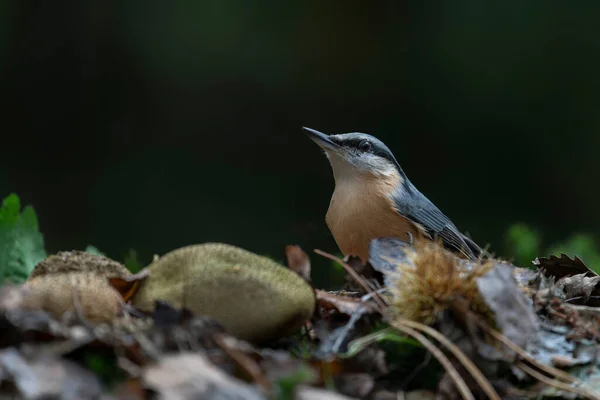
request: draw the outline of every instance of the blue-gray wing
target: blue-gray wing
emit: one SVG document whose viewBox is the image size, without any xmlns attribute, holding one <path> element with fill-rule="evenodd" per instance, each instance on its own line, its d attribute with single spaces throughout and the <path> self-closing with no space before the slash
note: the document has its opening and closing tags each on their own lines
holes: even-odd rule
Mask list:
<svg viewBox="0 0 600 400">
<path fill-rule="evenodd" d="M 447 249 L 460 252 L 471 259 L 475 259 L 479 257 L 482 251 L 480 247 L 470 239 L 461 233 L 453 223 L 428 199 L 415 188 L 411 185 L 408 189 L 395 194 L 393 199 L 398 212 L 424 228 L 426 233 L 432 238 L 439 238 Z"/>
</svg>

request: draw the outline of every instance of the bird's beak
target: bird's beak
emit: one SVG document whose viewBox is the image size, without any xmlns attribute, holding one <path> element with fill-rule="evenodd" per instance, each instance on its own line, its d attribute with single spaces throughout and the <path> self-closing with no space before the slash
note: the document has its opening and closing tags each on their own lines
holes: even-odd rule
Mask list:
<svg viewBox="0 0 600 400">
<path fill-rule="evenodd" d="M 323 133 L 313 129 L 305 127 L 302 128 L 307 132 L 309 137 L 317 144 L 325 150 L 337 150 L 341 147 L 337 143 L 333 142 L 327 135 Z"/>
</svg>

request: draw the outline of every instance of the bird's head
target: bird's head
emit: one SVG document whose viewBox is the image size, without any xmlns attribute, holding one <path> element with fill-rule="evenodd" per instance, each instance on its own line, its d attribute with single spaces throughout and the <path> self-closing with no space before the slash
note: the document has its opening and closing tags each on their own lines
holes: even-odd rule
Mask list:
<svg viewBox="0 0 600 400">
<path fill-rule="evenodd" d="M 358 132 L 328 135 L 313 129 L 304 127 L 310 138 L 324 150 L 331 164 L 336 181 L 346 179 L 355 179 L 362 176 L 385 177 L 403 177 L 403 172 L 391 151 L 382 141 L 368 134 Z"/>
</svg>

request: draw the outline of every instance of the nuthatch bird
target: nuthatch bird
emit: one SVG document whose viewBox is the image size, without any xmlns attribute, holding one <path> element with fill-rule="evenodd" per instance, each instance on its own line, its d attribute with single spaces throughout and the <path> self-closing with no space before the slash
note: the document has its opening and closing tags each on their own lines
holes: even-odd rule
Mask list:
<svg viewBox="0 0 600 400">
<path fill-rule="evenodd" d="M 308 128 L 303 128 L 308 134 L 324 151 L 332 167 L 335 183 L 335 187 L 326 216 L 326 222 L 338 246 L 344 255 L 357 255 L 366 263 L 370 241 L 377 238 L 391 237 L 409 241 L 418 236 L 423 236 L 430 239 L 440 239 L 444 247 L 469 259 L 477 259 L 483 252 L 478 245 L 459 231 L 455 225 L 426 197 L 411 183 L 388 147 L 378 139 L 370 135 L 358 132 L 330 135 Z"/>
</svg>

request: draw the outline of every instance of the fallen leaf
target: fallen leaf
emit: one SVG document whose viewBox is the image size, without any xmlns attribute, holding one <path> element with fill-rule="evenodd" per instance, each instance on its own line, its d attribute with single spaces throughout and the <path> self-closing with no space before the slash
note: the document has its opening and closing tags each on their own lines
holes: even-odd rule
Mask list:
<svg viewBox="0 0 600 400">
<path fill-rule="evenodd" d="M 177 309 L 173 307 L 164 301 L 156 300 L 154 309 L 152 312 L 152 319 L 155 325 L 160 328 L 168 328 L 181 325 L 184 322 L 194 316 L 187 308 Z"/>
<path fill-rule="evenodd" d="M 251 378 L 253 382 L 262 387 L 265 392 L 270 391 L 270 383 L 261 370 L 257 362 L 243 352 L 239 347 L 227 340 L 225 335 L 221 334 L 222 335 L 215 335 L 215 341 L 234 361 L 243 372 L 246 375 Z"/>
<path fill-rule="evenodd" d="M 502 334 L 521 347 L 525 347 L 530 340 L 536 335 L 539 330 L 539 322 L 530 300 L 525 296 L 518 286 L 513 275 L 512 267 L 505 264 L 498 263 L 491 270 L 481 277 L 477 278 L 477 284 L 481 297 L 487 305 L 494 313 L 495 321 Z"/>
<path fill-rule="evenodd" d="M 600 307 L 591 307 L 583 305 L 563 304 L 562 303 L 562 307 L 566 310 L 577 315 L 577 320 L 587 324 L 591 324 L 600 323 Z"/>
<path fill-rule="evenodd" d="M 317 358 L 328 359 L 333 355 L 338 354 L 350 339 L 349 335 L 363 315 L 376 312 L 375 308 L 372 304 L 361 301 L 361 299 L 338 295 L 317 289 L 315 291 L 319 307 L 323 310 L 335 310 L 332 315 L 336 317 L 335 311 L 351 317 L 340 326 L 338 321 L 332 325 L 326 323 L 327 318 L 323 318 L 314 328 L 315 335 L 318 337 L 321 343 L 318 350 L 314 354 Z"/>
<path fill-rule="evenodd" d="M 576 342 L 568 339 L 567 335 L 570 329 L 566 327 L 555 326 L 550 329 L 542 329 L 539 333 L 535 340 L 531 341 L 527 349 L 530 354 L 538 361 L 542 363 L 551 365 L 555 363 L 563 364 L 580 365 L 586 365 L 595 362 L 597 355 L 600 350 L 598 344 L 593 341 L 585 340 L 581 340 Z"/>
<path fill-rule="evenodd" d="M 127 380 L 116 385 L 113 391 L 115 398 L 121 400 L 142 400 L 146 399 L 145 392 L 141 384 L 140 379 L 127 379 Z"/>
<path fill-rule="evenodd" d="M 513 274 L 519 286 L 524 287 L 528 286 L 531 281 L 537 276 L 537 272 L 530 269 L 524 268 L 515 267 L 513 270 Z"/>
<path fill-rule="evenodd" d="M 149 327 L 140 329 L 127 327 L 127 331 L 133 331 L 138 344 L 143 345 L 141 349 L 148 355 L 169 352 L 203 348 L 212 348 L 216 346 L 214 339 L 215 335 L 224 333 L 224 328 L 213 318 L 201 315 L 194 315 L 186 308 L 178 309 L 163 301 L 156 301 L 151 318 L 144 319 L 145 323 L 150 323 Z M 134 322 L 138 319 L 130 319 Z M 141 337 L 142 331 L 145 337 Z"/>
<path fill-rule="evenodd" d="M 300 385 L 296 388 L 294 400 L 351 400 L 357 398 L 348 397 L 344 395 L 337 393 L 304 385 Z"/>
<path fill-rule="evenodd" d="M 400 274 L 396 274 L 398 264 L 402 264 L 413 265 L 412 261 L 408 256 L 414 249 L 410 243 L 394 238 L 379 238 L 371 241 L 369 247 L 369 264 L 377 271 L 385 275 L 385 285 L 392 286 L 395 282 L 401 278 Z"/>
<path fill-rule="evenodd" d="M 577 304 L 586 304 L 592 294 L 598 286 L 600 280 L 600 276 L 587 276 L 587 274 L 583 273 L 571 276 L 565 276 L 561 278 L 556 282 L 556 286 L 564 291 L 566 298 L 565 302 L 578 297 Z"/>
<path fill-rule="evenodd" d="M 341 352 L 346 352 L 348 343 L 351 339 L 350 335 L 355 329 L 357 323 L 367 311 L 367 304 L 363 304 L 361 303 L 351 315 L 345 324 L 334 329 L 330 326 L 326 329 L 322 329 L 322 323 L 319 327 L 315 326 L 315 332 L 321 343 L 318 349 L 314 352 L 314 356 L 321 359 L 326 360 L 330 359 Z M 375 309 L 371 307 L 373 311 Z"/>
<path fill-rule="evenodd" d="M 301 249 L 300 246 L 294 245 L 286 245 L 285 248 L 285 253 L 288 267 L 310 283 L 311 279 L 311 265 L 310 260 L 308 254 Z"/>
<path fill-rule="evenodd" d="M 588 276 L 597 276 L 597 273 L 587 267 L 583 261 L 576 256 L 572 259 L 564 254 L 562 252 L 560 258 L 554 255 L 547 257 L 537 258 L 532 262 L 538 269 L 543 270 L 544 275 L 549 276 L 553 276 L 557 279 L 567 276 L 579 274 L 585 274 Z"/>
<path fill-rule="evenodd" d="M 125 276 L 116 276 L 108 278 L 109 284 L 113 287 L 120 293 L 123 298 L 125 302 L 128 302 L 136 293 L 141 283 L 149 274 L 149 270 L 145 268 L 136 273 Z"/>
<path fill-rule="evenodd" d="M 22 285 L 14 285 L 6 284 L 0 288 L 0 310 L 3 311 L 14 310 L 18 309 L 23 306 L 24 299 L 28 291 L 26 287 Z"/>
<path fill-rule="evenodd" d="M 29 399 L 38 398 L 84 399 L 98 398 L 103 392 L 99 381 L 92 373 L 67 360 L 45 355 L 38 355 L 31 359 L 24 358 L 14 347 L 0 351 L 0 375 L 3 379 L 12 381 L 22 396 Z"/>
<path fill-rule="evenodd" d="M 178 354 L 164 356 L 156 364 L 145 369 L 142 378 L 145 386 L 156 391 L 161 399 L 193 399 L 191 398 L 234 400 L 262 400 L 266 397 L 255 387 L 245 383 L 226 374 L 208 361 L 204 356 L 198 353 L 183 352 Z"/>
<path fill-rule="evenodd" d="M 335 309 L 344 314 L 351 315 L 357 312 L 366 313 L 370 313 L 375 311 L 375 308 L 369 303 L 364 302 L 357 298 L 339 295 L 322 290 L 316 289 L 316 296 L 319 306 L 328 309 Z"/>
<path fill-rule="evenodd" d="M 346 373 L 348 374 L 343 374 L 334 378 L 335 385 L 340 393 L 350 396 L 355 396 L 359 398 L 366 398 L 375 386 L 375 380 L 370 374 L 364 373 Z"/>
</svg>

